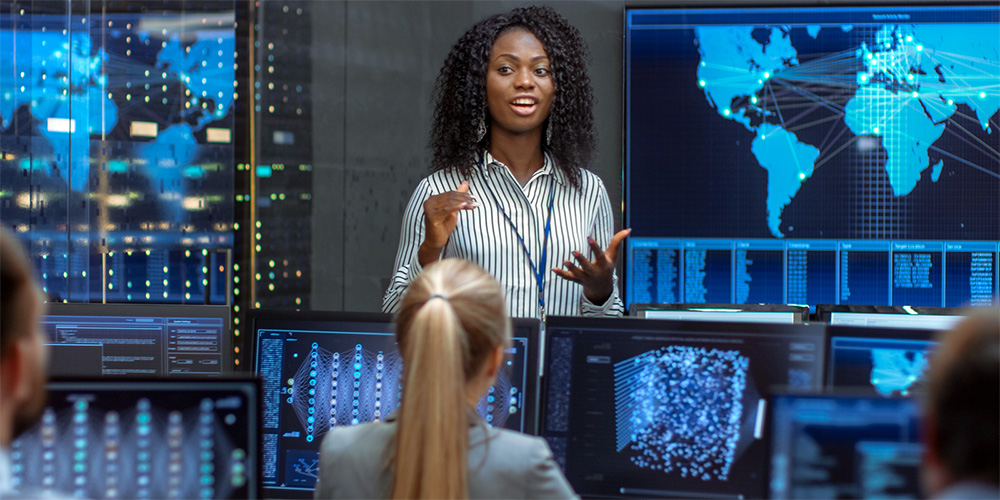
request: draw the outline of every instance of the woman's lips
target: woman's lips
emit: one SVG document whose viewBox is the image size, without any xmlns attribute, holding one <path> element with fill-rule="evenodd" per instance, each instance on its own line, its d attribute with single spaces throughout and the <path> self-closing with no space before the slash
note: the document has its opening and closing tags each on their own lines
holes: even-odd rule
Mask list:
<svg viewBox="0 0 1000 500">
<path fill-rule="evenodd" d="M 515 113 L 521 116 L 529 116 L 534 113 L 537 108 L 537 104 L 526 105 L 516 104 L 512 104 L 512 108 Z"/>
<path fill-rule="evenodd" d="M 538 102 L 534 97 L 520 97 L 514 99 L 511 103 L 512 108 L 517 115 L 524 116 L 529 116 L 536 111 Z"/>
</svg>

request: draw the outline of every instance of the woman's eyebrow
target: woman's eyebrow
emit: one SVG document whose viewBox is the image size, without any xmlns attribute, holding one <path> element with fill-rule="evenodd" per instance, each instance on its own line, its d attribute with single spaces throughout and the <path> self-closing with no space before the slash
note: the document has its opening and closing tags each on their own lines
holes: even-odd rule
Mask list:
<svg viewBox="0 0 1000 500">
<path fill-rule="evenodd" d="M 518 62 L 522 61 L 519 57 L 513 54 L 499 54 L 495 59 L 505 58 L 504 57 L 512 59 Z M 548 55 L 538 55 L 531 58 L 530 61 L 533 62 L 544 59 L 548 59 Z"/>
</svg>

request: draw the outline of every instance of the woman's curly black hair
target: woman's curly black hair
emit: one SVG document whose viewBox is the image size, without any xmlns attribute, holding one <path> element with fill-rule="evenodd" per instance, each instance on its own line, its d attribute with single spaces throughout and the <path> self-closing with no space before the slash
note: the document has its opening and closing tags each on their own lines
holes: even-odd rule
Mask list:
<svg viewBox="0 0 1000 500">
<path fill-rule="evenodd" d="M 554 159 L 557 167 L 565 173 L 575 187 L 580 187 L 580 168 L 587 168 L 596 148 L 596 138 L 593 121 L 593 93 L 586 67 L 588 51 L 580 32 L 550 7 L 531 6 L 492 16 L 474 25 L 453 46 L 437 78 L 434 91 L 435 111 L 430 146 L 433 151 L 432 170 L 456 169 L 465 176 L 472 173 L 480 151 L 486 148 L 489 134 L 478 142 L 477 131 L 481 118 L 487 113 L 486 76 L 491 49 L 499 36 L 514 29 L 526 29 L 535 35 L 542 44 L 550 60 L 554 84 L 553 104 L 545 126 L 553 129 L 547 149 Z"/>
</svg>

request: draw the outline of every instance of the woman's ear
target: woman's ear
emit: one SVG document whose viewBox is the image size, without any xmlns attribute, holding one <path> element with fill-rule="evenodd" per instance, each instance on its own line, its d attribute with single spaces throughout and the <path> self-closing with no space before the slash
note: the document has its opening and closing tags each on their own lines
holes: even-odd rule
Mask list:
<svg viewBox="0 0 1000 500">
<path fill-rule="evenodd" d="M 9 350 L 7 354 L 0 363 L 0 377 L 2 377 L 3 389 L 3 393 L 8 404 L 17 404 L 27 398 L 27 392 L 31 385 L 26 383 L 26 378 L 25 365 L 26 347 L 22 339 L 17 339 L 9 345 Z"/>
<path fill-rule="evenodd" d="M 496 377 L 505 357 L 505 348 L 502 344 L 493 349 L 492 355 L 489 357 L 488 374 L 490 378 Z"/>
</svg>

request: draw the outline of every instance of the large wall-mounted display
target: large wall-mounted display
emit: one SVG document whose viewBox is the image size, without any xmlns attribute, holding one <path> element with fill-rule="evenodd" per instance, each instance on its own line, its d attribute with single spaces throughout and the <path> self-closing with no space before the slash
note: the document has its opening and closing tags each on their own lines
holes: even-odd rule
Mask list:
<svg viewBox="0 0 1000 500">
<path fill-rule="evenodd" d="M 226 302 L 227 251 L 233 247 L 234 120 L 235 24 L 233 1 L 141 3 L 84 1 L 80 2 L 14 2 L 0 14 L 0 115 L 2 119 L 1 200 L 3 222 L 29 243 L 46 291 L 55 300 L 78 302 Z"/>
<path fill-rule="evenodd" d="M 997 304 L 1000 243 L 1000 59 L 1000 7 L 994 2 L 969 5 L 861 6 L 627 9 L 625 22 L 626 226 L 633 228 L 626 256 L 626 294 L 628 302 L 851 304 L 945 306 Z"/>
</svg>

